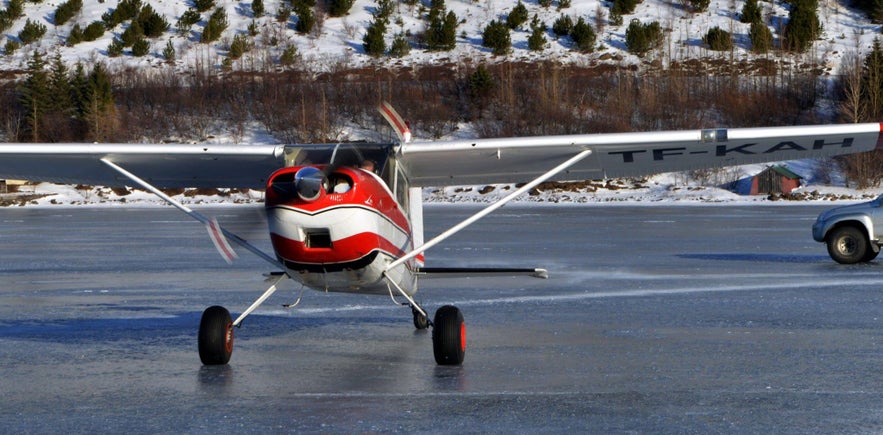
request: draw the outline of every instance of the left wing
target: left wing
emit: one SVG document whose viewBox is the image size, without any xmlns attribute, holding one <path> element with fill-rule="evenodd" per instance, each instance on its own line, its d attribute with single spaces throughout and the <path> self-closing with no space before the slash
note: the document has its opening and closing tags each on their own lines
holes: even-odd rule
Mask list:
<svg viewBox="0 0 883 435">
<path fill-rule="evenodd" d="M 209 144 L 189 145 L 167 144 L 93 144 L 71 143 L 47 144 L 20 144 L 0 144 L 0 178 L 19 179 L 75 184 L 114 186 L 132 185 L 132 181 L 113 170 L 100 160 L 105 159 L 127 169 L 157 187 L 165 188 L 186 187 L 217 187 L 264 188 L 268 177 L 284 163 L 284 146 L 270 145 L 215 145 Z"/>
<path fill-rule="evenodd" d="M 419 142 L 400 145 L 397 156 L 414 186 L 428 186 L 522 182 L 533 179 L 550 168 L 584 150 L 591 150 L 593 154 L 551 178 L 557 180 L 577 180 L 646 175 L 667 172 L 775 161 L 822 157 L 881 149 L 881 123 L 835 125 L 693 130 L 637 133 L 624 133 Z"/>
</svg>

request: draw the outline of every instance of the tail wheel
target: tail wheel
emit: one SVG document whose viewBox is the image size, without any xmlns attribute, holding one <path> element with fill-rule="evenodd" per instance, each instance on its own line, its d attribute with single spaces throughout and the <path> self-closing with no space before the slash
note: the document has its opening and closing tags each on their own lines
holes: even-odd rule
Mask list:
<svg viewBox="0 0 883 435">
<path fill-rule="evenodd" d="M 440 308 L 436 311 L 433 323 L 433 333 L 432 333 L 434 356 L 438 365 L 461 365 L 464 359 L 466 348 L 466 329 L 464 319 L 460 310 L 454 306 L 448 305 Z"/>
<path fill-rule="evenodd" d="M 233 330 L 232 319 L 228 310 L 220 306 L 213 306 L 206 309 L 203 313 L 200 324 L 198 336 L 199 357 L 204 365 L 222 365 L 228 363 L 232 354 L 234 337 Z"/>
</svg>

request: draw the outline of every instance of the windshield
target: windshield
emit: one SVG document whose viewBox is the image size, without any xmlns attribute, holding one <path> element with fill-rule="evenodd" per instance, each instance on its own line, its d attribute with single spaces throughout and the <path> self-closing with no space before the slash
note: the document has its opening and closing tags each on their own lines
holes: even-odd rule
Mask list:
<svg viewBox="0 0 883 435">
<path fill-rule="evenodd" d="M 325 165 L 359 167 L 365 166 L 367 161 L 373 163 L 375 173 L 380 174 L 385 173 L 387 165 L 392 148 L 391 144 L 344 143 L 335 145 L 330 144 L 314 145 L 289 145 L 285 147 L 285 166 L 316 165 Z"/>
</svg>

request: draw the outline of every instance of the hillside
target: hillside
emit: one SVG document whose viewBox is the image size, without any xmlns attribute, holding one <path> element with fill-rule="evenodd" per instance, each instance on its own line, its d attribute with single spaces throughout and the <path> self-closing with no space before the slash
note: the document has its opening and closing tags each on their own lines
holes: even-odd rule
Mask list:
<svg viewBox="0 0 883 435">
<path fill-rule="evenodd" d="M 194 6 L 194 1 L 142 0 L 141 6 L 149 4 L 170 26 L 158 36 L 148 39 L 147 55 L 135 56 L 132 48 L 125 48 L 120 55 L 112 57 L 107 48 L 131 26 L 131 19 L 105 31 L 94 41 L 66 45 L 75 24 L 82 29 L 120 7 L 119 0 L 84 0 L 82 8 L 63 25 L 55 25 L 55 15 L 60 1 L 23 2 L 21 16 L 12 20 L 0 45 L 6 48 L 0 68 L 7 71 L 22 70 L 34 50 L 60 54 L 65 62 L 106 62 L 111 68 L 160 67 L 167 64 L 163 53 L 170 43 L 175 52 L 174 66 L 179 70 L 210 67 L 219 68 L 230 55 L 230 46 L 236 36 L 243 37 L 253 49 L 237 60 L 228 60 L 227 68 L 268 70 L 278 68 L 286 49 L 296 48 L 295 61 L 301 69 L 319 72 L 374 66 L 382 68 L 507 60 L 512 61 L 550 60 L 577 65 L 604 63 L 625 64 L 683 62 L 693 59 L 719 59 L 729 62 L 751 61 L 748 25 L 738 21 L 743 0 L 712 0 L 707 12 L 691 13 L 684 4 L 663 0 L 643 0 L 632 14 L 623 15 L 622 25 L 612 25 L 609 19 L 610 3 L 597 0 L 580 0 L 559 11 L 559 0 L 544 8 L 534 0 L 524 2 L 531 17 L 536 16 L 547 26 L 545 48 L 538 51 L 528 50 L 529 24 L 511 32 L 512 52 L 504 56 L 494 56 L 489 49 L 482 47 L 482 31 L 493 20 L 504 20 L 516 4 L 516 0 L 448 0 L 445 7 L 459 18 L 455 49 L 448 51 L 428 51 L 419 36 L 425 32 L 428 4 L 395 3 L 384 37 L 388 48 L 397 34 L 406 35 L 411 47 L 410 54 L 397 58 L 367 56 L 363 47 L 363 38 L 378 4 L 373 0 L 355 0 L 347 15 L 330 18 L 316 8 L 316 24 L 309 34 L 296 32 L 297 16 L 293 14 L 281 23 L 276 17 L 280 8 L 289 4 L 287 0 L 264 0 L 264 16 L 254 17 L 252 1 L 215 0 L 215 5 L 199 15 L 199 21 L 188 30 L 180 23 L 183 15 Z M 881 28 L 871 23 L 864 14 L 839 2 L 829 0 L 820 3 L 817 13 L 825 30 L 807 53 L 799 55 L 763 54 L 764 59 L 781 60 L 784 65 L 819 65 L 825 73 L 834 73 L 845 52 L 857 49 L 865 52 Z M 642 58 L 628 53 L 625 43 L 625 30 L 632 18 L 645 22 L 658 21 L 665 32 L 663 47 Z M 551 29 L 553 22 L 564 13 L 575 21 L 582 16 L 598 33 L 597 49 L 588 55 L 574 51 L 569 37 L 557 39 Z M 788 15 L 788 6 L 783 0 L 761 4 L 770 30 L 779 39 Z M 733 34 L 735 46 L 730 52 L 709 51 L 701 38 L 715 25 Z M 223 7 L 228 25 L 216 42 L 200 43 L 200 39 L 214 7 Z M 29 21 L 46 26 L 46 33 L 35 42 L 24 45 L 18 36 Z M 22 46 L 10 53 L 9 41 Z"/>
</svg>

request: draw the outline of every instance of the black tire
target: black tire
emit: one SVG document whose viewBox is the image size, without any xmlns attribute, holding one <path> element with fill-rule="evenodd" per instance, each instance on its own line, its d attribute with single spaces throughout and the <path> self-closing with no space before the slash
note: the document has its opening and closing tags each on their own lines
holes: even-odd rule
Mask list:
<svg viewBox="0 0 883 435">
<path fill-rule="evenodd" d="M 204 311 L 201 319 L 198 336 L 199 357 L 204 365 L 222 365 L 228 363 L 232 354 L 234 338 L 232 320 L 229 311 L 223 307 L 219 306 L 211 306 Z"/>
<path fill-rule="evenodd" d="M 464 319 L 460 310 L 454 306 L 448 305 L 440 308 L 436 311 L 433 323 L 433 330 L 432 335 L 434 355 L 437 364 L 442 365 L 461 365 L 465 357 L 466 345 L 466 332 Z"/>
<path fill-rule="evenodd" d="M 427 316 L 412 308 L 413 316 L 413 322 L 416 329 L 421 330 L 426 330 L 429 326 L 429 321 Z"/>
<path fill-rule="evenodd" d="M 879 251 L 875 251 L 871 248 L 869 247 L 865 256 L 862 261 L 864 262 L 868 262 L 872 261 L 876 258 L 878 257 Z"/>
<path fill-rule="evenodd" d="M 850 226 L 834 228 L 826 237 L 826 241 L 829 255 L 835 261 L 842 264 L 853 264 L 865 261 L 869 261 L 867 256 L 869 251 L 871 251 L 870 244 L 866 236 L 860 229 Z"/>
</svg>

